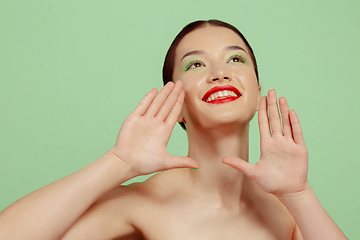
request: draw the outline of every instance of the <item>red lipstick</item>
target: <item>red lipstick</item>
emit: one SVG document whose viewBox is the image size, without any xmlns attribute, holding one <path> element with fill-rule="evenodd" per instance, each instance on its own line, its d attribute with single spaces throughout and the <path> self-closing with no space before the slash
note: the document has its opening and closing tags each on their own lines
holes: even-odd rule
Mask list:
<svg viewBox="0 0 360 240">
<path fill-rule="evenodd" d="M 236 100 L 237 99 L 242 96 L 238 89 L 233 86 L 229 85 L 225 85 L 223 86 L 217 86 L 212 88 L 206 92 L 202 98 L 202 101 L 209 103 L 216 104 L 224 103 Z M 215 100 L 205 101 L 214 93 L 220 91 L 225 91 L 223 90 L 228 90 L 233 92 L 238 96 L 228 96 L 220 98 L 214 99 Z"/>
</svg>

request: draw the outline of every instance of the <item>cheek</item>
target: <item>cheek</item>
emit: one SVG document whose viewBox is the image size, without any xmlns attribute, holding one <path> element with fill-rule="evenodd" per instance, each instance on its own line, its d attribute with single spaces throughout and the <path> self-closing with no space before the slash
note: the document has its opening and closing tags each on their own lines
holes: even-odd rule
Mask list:
<svg viewBox="0 0 360 240">
<path fill-rule="evenodd" d="M 194 109 L 195 105 L 198 104 L 199 94 L 199 92 L 195 90 L 197 89 L 195 84 L 194 83 L 190 84 L 184 83 L 183 88 L 183 90 L 185 93 L 183 108 L 183 110 L 190 111 L 192 110 L 190 109 Z"/>
<path fill-rule="evenodd" d="M 256 83 L 257 84 L 252 84 L 249 88 L 249 90 L 247 96 L 247 103 L 251 109 L 257 110 L 258 109 L 259 97 L 260 97 L 259 88 L 258 84 Z"/>
<path fill-rule="evenodd" d="M 233 77 L 238 80 L 241 86 L 246 89 L 252 89 L 250 90 L 258 89 L 258 84 L 257 79 L 255 73 L 253 69 L 249 67 L 245 67 L 234 73 Z"/>
<path fill-rule="evenodd" d="M 249 107 L 252 107 L 257 106 L 259 95 L 259 85 L 258 85 L 256 76 L 253 70 L 251 69 L 246 69 L 246 71 L 243 71 L 242 74 L 239 74 L 238 79 L 240 79 L 239 83 L 242 88 L 243 88 L 245 95 L 246 101 Z"/>
<path fill-rule="evenodd" d="M 192 116 L 199 110 L 201 102 L 201 97 L 202 99 L 200 88 L 201 90 L 201 85 L 199 81 L 196 81 L 192 79 L 185 79 L 187 80 L 182 80 L 183 82 L 183 91 L 185 92 L 184 105 L 183 103 L 182 113 L 186 119 L 190 116 Z"/>
<path fill-rule="evenodd" d="M 183 83 L 183 90 L 186 92 L 184 93 L 192 96 L 192 97 L 199 96 L 201 90 L 203 86 L 205 77 L 204 78 L 204 73 L 200 73 L 200 71 L 192 73 L 187 73 L 180 76 L 179 78 Z"/>
</svg>

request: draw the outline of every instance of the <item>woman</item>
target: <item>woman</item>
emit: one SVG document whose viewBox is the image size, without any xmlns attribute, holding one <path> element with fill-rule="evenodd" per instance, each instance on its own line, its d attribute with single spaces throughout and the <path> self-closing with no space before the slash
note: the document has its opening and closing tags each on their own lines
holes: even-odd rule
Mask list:
<svg viewBox="0 0 360 240">
<path fill-rule="evenodd" d="M 103 156 L 85 168 L 73 174 L 34 192 L 12 204 L 0 213 L 0 239 L 198 239 L 347 239 L 318 202 L 307 180 L 307 151 L 298 119 L 294 110 L 289 111 L 285 98 L 279 98 L 282 124 L 278 110 L 275 90 L 268 91 L 268 98 L 260 96 L 261 87 L 258 82 L 256 62 L 250 46 L 238 31 L 226 23 L 212 20 L 191 23 L 179 34 L 170 48 L 164 64 L 164 81 L 170 80 L 159 93 L 153 88 L 123 123 L 115 145 Z M 187 131 L 189 142 L 188 157 L 170 156 L 165 149 L 176 121 L 180 122 Z M 261 141 L 261 159 L 254 165 L 248 164 L 249 122 L 258 110 Z M 118 186 L 132 177 L 161 171 L 144 182 L 123 186 Z"/>
</svg>

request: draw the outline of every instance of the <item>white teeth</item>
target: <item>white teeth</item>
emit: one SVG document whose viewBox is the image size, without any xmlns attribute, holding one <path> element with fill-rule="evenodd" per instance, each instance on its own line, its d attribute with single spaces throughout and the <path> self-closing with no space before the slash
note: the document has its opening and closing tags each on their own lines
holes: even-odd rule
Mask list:
<svg viewBox="0 0 360 240">
<path fill-rule="evenodd" d="M 206 99 L 206 102 L 211 101 L 216 99 L 220 99 L 225 98 L 230 96 L 237 97 L 237 94 L 235 92 L 227 90 L 223 90 L 225 91 L 219 91 L 212 94 L 207 98 L 209 99 Z"/>
</svg>

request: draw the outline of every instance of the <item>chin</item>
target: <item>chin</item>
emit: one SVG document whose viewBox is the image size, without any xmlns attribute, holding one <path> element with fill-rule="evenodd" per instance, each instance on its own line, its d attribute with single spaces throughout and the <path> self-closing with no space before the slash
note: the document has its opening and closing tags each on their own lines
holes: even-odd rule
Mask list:
<svg viewBox="0 0 360 240">
<path fill-rule="evenodd" d="M 193 128 L 198 129 L 208 130 L 215 129 L 228 129 L 233 131 L 237 129 L 242 129 L 248 126 L 250 121 L 252 120 L 255 115 L 256 111 L 256 106 L 243 108 L 245 104 L 234 101 L 233 102 L 224 104 L 219 104 L 217 105 L 205 103 L 207 105 L 199 104 L 194 104 L 186 108 L 184 114 L 189 124 L 191 121 Z"/>
<path fill-rule="evenodd" d="M 234 114 L 230 114 L 226 115 L 217 115 L 216 117 L 209 119 L 198 119 L 198 121 L 195 121 L 194 128 L 205 130 L 203 131 L 220 130 L 224 132 L 224 133 L 228 133 L 233 132 L 237 130 L 241 130 L 247 128 L 253 116 L 246 116 L 246 117 L 243 115 L 239 117 L 240 116 L 234 116 Z"/>
</svg>

